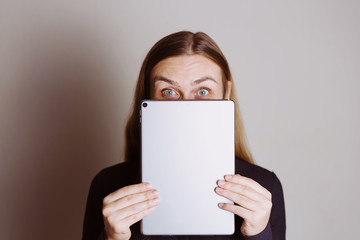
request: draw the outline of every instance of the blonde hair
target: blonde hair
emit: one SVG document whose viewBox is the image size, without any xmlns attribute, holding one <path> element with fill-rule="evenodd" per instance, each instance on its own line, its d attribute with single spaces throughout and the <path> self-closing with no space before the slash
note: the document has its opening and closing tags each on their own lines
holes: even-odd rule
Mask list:
<svg viewBox="0 0 360 240">
<path fill-rule="evenodd" d="M 247 162 L 254 163 L 253 159 L 248 146 L 242 120 L 240 114 L 238 103 L 235 93 L 235 89 L 232 77 L 228 63 L 225 57 L 218 46 L 209 36 L 202 32 L 193 33 L 188 31 L 181 31 L 167 36 L 158 41 L 151 49 L 146 56 L 141 67 L 136 87 L 131 111 L 128 118 L 125 131 L 125 148 L 124 155 L 125 161 L 140 161 L 140 127 L 139 123 L 140 113 L 140 106 L 142 99 L 150 99 L 150 78 L 151 72 L 155 65 L 166 58 L 174 56 L 199 54 L 215 62 L 222 70 L 224 75 L 223 79 L 224 93 L 227 86 L 227 81 L 232 81 L 232 87 L 230 95 L 230 99 L 234 101 L 235 105 L 235 156 L 242 159 Z"/>
</svg>

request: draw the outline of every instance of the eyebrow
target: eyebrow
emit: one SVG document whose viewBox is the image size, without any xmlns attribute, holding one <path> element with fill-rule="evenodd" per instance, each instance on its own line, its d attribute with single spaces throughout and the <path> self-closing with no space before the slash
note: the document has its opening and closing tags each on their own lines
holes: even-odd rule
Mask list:
<svg viewBox="0 0 360 240">
<path fill-rule="evenodd" d="M 175 86 L 179 87 L 179 86 L 178 82 L 174 81 L 162 76 L 157 76 L 154 78 L 154 82 L 159 81 L 167 82 L 168 83 Z M 206 76 L 199 79 L 195 80 L 191 83 L 192 86 L 197 85 L 205 81 L 209 80 L 215 82 L 217 84 L 219 83 L 214 79 L 212 77 Z"/>
<path fill-rule="evenodd" d="M 169 83 L 171 85 L 173 85 L 179 87 L 179 84 L 175 81 L 169 79 L 162 76 L 156 76 L 154 79 L 154 83 L 157 81 L 161 81 Z"/>
<path fill-rule="evenodd" d="M 203 77 L 192 82 L 191 85 L 194 86 L 192 85 L 197 85 L 205 81 L 209 80 L 215 82 L 217 84 L 219 83 L 214 79 L 212 77 L 206 76 L 204 77 Z"/>
</svg>

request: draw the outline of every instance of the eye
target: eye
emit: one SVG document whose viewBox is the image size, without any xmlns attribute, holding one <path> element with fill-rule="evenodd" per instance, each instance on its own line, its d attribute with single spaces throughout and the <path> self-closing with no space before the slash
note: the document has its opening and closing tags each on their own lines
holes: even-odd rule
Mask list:
<svg viewBox="0 0 360 240">
<path fill-rule="evenodd" d="M 197 93 L 198 96 L 205 96 L 209 94 L 209 91 L 208 90 L 203 88 L 204 89 L 200 89 Z"/>
<path fill-rule="evenodd" d="M 172 96 L 176 94 L 176 92 L 172 89 L 166 89 L 161 92 L 165 95 Z"/>
</svg>

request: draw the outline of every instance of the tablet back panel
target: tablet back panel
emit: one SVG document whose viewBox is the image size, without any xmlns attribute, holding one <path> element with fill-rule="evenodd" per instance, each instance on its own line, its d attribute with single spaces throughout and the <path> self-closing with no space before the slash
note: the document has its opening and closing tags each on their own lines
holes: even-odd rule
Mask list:
<svg viewBox="0 0 360 240">
<path fill-rule="evenodd" d="M 151 183 L 154 189 L 159 190 L 161 201 L 152 214 L 142 220 L 141 230 L 144 235 L 229 235 L 234 233 L 234 215 L 217 207 L 219 202 L 232 202 L 218 195 L 214 191 L 217 179 L 223 179 L 224 174 L 234 174 L 234 102 L 227 100 L 204 100 L 165 101 L 145 100 L 141 106 L 142 181 Z"/>
</svg>

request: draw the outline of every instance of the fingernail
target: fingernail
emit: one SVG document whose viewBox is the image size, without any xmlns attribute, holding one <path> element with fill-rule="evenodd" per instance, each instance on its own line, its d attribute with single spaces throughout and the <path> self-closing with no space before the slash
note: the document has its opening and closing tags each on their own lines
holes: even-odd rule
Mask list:
<svg viewBox="0 0 360 240">
<path fill-rule="evenodd" d="M 154 196 L 158 196 L 159 194 L 160 193 L 156 190 L 152 190 L 151 194 Z"/>
<path fill-rule="evenodd" d="M 223 192 L 223 189 L 218 187 L 217 186 L 216 191 L 220 193 Z"/>
<path fill-rule="evenodd" d="M 160 201 L 160 199 L 158 198 L 156 198 L 152 200 L 153 205 L 154 204 L 158 204 Z"/>
<path fill-rule="evenodd" d="M 225 185 L 225 181 L 223 180 L 218 180 L 218 185 L 220 186 L 224 186 Z"/>
<path fill-rule="evenodd" d="M 148 189 L 151 189 L 151 184 L 149 183 L 145 183 L 145 187 Z"/>
<path fill-rule="evenodd" d="M 221 209 L 224 205 L 224 203 L 219 203 L 218 205 Z"/>
<path fill-rule="evenodd" d="M 225 177 L 225 180 L 227 180 L 231 179 L 233 175 L 225 175 L 224 179 Z"/>
</svg>

